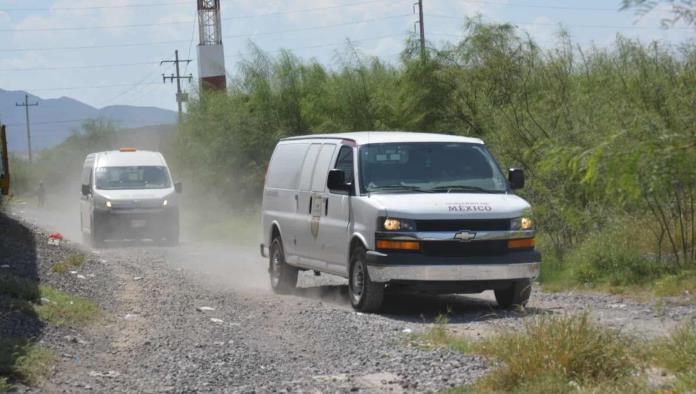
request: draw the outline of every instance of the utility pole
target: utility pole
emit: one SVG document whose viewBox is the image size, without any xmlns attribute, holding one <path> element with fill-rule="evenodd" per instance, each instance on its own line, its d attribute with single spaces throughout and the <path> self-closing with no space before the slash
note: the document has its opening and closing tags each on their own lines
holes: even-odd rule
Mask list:
<svg viewBox="0 0 696 394">
<path fill-rule="evenodd" d="M 190 81 L 192 80 L 192 73 L 187 76 L 181 76 L 179 64 L 182 63 L 189 63 L 193 60 L 189 59 L 180 60 L 179 57 L 178 50 L 175 50 L 175 60 L 167 60 L 161 61 L 160 65 L 167 63 L 174 63 L 176 68 L 176 75 L 172 74 L 170 76 L 166 76 L 163 72 L 162 77 L 165 84 L 168 78 L 172 82 L 176 81 L 177 87 L 177 91 L 176 98 L 178 106 L 178 112 L 179 122 L 181 122 L 182 116 L 182 103 L 188 100 L 187 95 L 181 91 L 181 85 L 180 80 L 183 79 Z"/>
<path fill-rule="evenodd" d="M 420 44 L 421 58 L 423 61 L 426 59 L 425 36 L 424 22 L 423 5 L 423 0 L 418 0 L 418 2 L 414 3 L 414 7 L 417 6 L 418 10 L 419 19 L 417 23 L 419 24 L 420 36 Z"/>
<path fill-rule="evenodd" d="M 31 141 L 30 124 L 29 107 L 34 106 L 38 106 L 39 104 L 38 102 L 29 104 L 28 95 L 25 94 L 25 99 L 24 103 L 16 103 L 16 106 L 21 107 L 25 107 L 26 123 L 27 132 L 28 154 L 28 159 L 30 164 L 32 161 L 32 152 Z"/>
</svg>

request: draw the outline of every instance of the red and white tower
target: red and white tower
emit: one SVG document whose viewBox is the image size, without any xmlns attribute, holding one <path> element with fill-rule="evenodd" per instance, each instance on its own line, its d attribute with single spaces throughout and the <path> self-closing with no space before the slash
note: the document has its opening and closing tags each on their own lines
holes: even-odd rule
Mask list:
<svg viewBox="0 0 696 394">
<path fill-rule="evenodd" d="M 200 41 L 198 47 L 198 71 L 201 89 L 222 90 L 226 90 L 226 76 L 224 58 L 224 51 L 222 42 L 220 8 L 220 0 L 197 0 L 198 6 L 199 29 Z"/>
</svg>

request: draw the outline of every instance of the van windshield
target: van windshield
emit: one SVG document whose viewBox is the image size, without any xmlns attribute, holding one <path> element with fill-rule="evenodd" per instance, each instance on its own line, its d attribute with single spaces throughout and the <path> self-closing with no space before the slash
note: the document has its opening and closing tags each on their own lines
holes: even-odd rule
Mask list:
<svg viewBox="0 0 696 394">
<path fill-rule="evenodd" d="M 95 173 L 95 180 L 96 188 L 104 190 L 153 189 L 161 189 L 170 187 L 171 183 L 167 169 L 163 166 L 123 166 L 119 167 L 98 167 Z"/>
<path fill-rule="evenodd" d="M 495 160 L 485 146 L 481 144 L 431 142 L 426 143 L 390 143 L 365 145 L 360 148 L 360 184 L 362 193 L 373 192 L 396 193 L 410 192 L 455 193 L 505 193 L 508 189 L 507 181 Z"/>
</svg>

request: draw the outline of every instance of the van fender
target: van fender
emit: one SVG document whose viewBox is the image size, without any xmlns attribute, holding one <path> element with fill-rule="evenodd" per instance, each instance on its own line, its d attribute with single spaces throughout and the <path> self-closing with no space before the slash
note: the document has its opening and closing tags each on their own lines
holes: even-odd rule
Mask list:
<svg viewBox="0 0 696 394">
<path fill-rule="evenodd" d="M 351 239 L 348 251 L 347 262 L 350 263 L 350 252 L 351 254 L 353 248 L 358 242 L 362 244 L 362 246 L 366 249 L 368 249 L 368 243 L 365 238 L 362 234 L 356 232 L 351 235 Z"/>
<path fill-rule="evenodd" d="M 270 247 L 270 243 L 272 242 L 273 234 L 274 230 L 272 229 L 276 228 L 281 238 L 282 241 L 283 237 L 283 233 L 281 229 L 281 227 L 278 221 L 277 220 L 273 220 L 270 224 L 270 231 L 268 234 L 268 247 Z"/>
</svg>

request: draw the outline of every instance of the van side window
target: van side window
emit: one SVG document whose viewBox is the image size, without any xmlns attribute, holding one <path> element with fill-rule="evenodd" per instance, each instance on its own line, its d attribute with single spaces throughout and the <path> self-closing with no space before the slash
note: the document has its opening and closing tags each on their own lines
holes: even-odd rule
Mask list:
<svg viewBox="0 0 696 394">
<path fill-rule="evenodd" d="M 345 178 L 347 182 L 353 183 L 354 162 L 353 157 L 353 149 L 348 146 L 344 146 L 340 149 L 336 163 L 334 168 L 344 171 L 345 175 Z"/>
<path fill-rule="evenodd" d="M 312 144 L 308 150 L 303 163 L 302 168 L 299 187 L 299 190 L 306 191 L 310 190 L 312 175 L 316 160 L 322 144 Z"/>
<path fill-rule="evenodd" d="M 335 148 L 335 144 L 324 144 L 318 156 L 312 180 L 312 191 L 321 192 L 325 190 L 326 186 L 327 176 Z"/>
<path fill-rule="evenodd" d="M 284 189 L 293 189 L 297 187 L 299 179 L 299 171 L 302 164 L 302 160 L 307 150 L 308 144 L 304 143 L 287 143 L 283 144 L 279 144 L 273 154 L 271 162 L 269 166 L 267 179 L 266 183 L 268 187 Z"/>
</svg>

